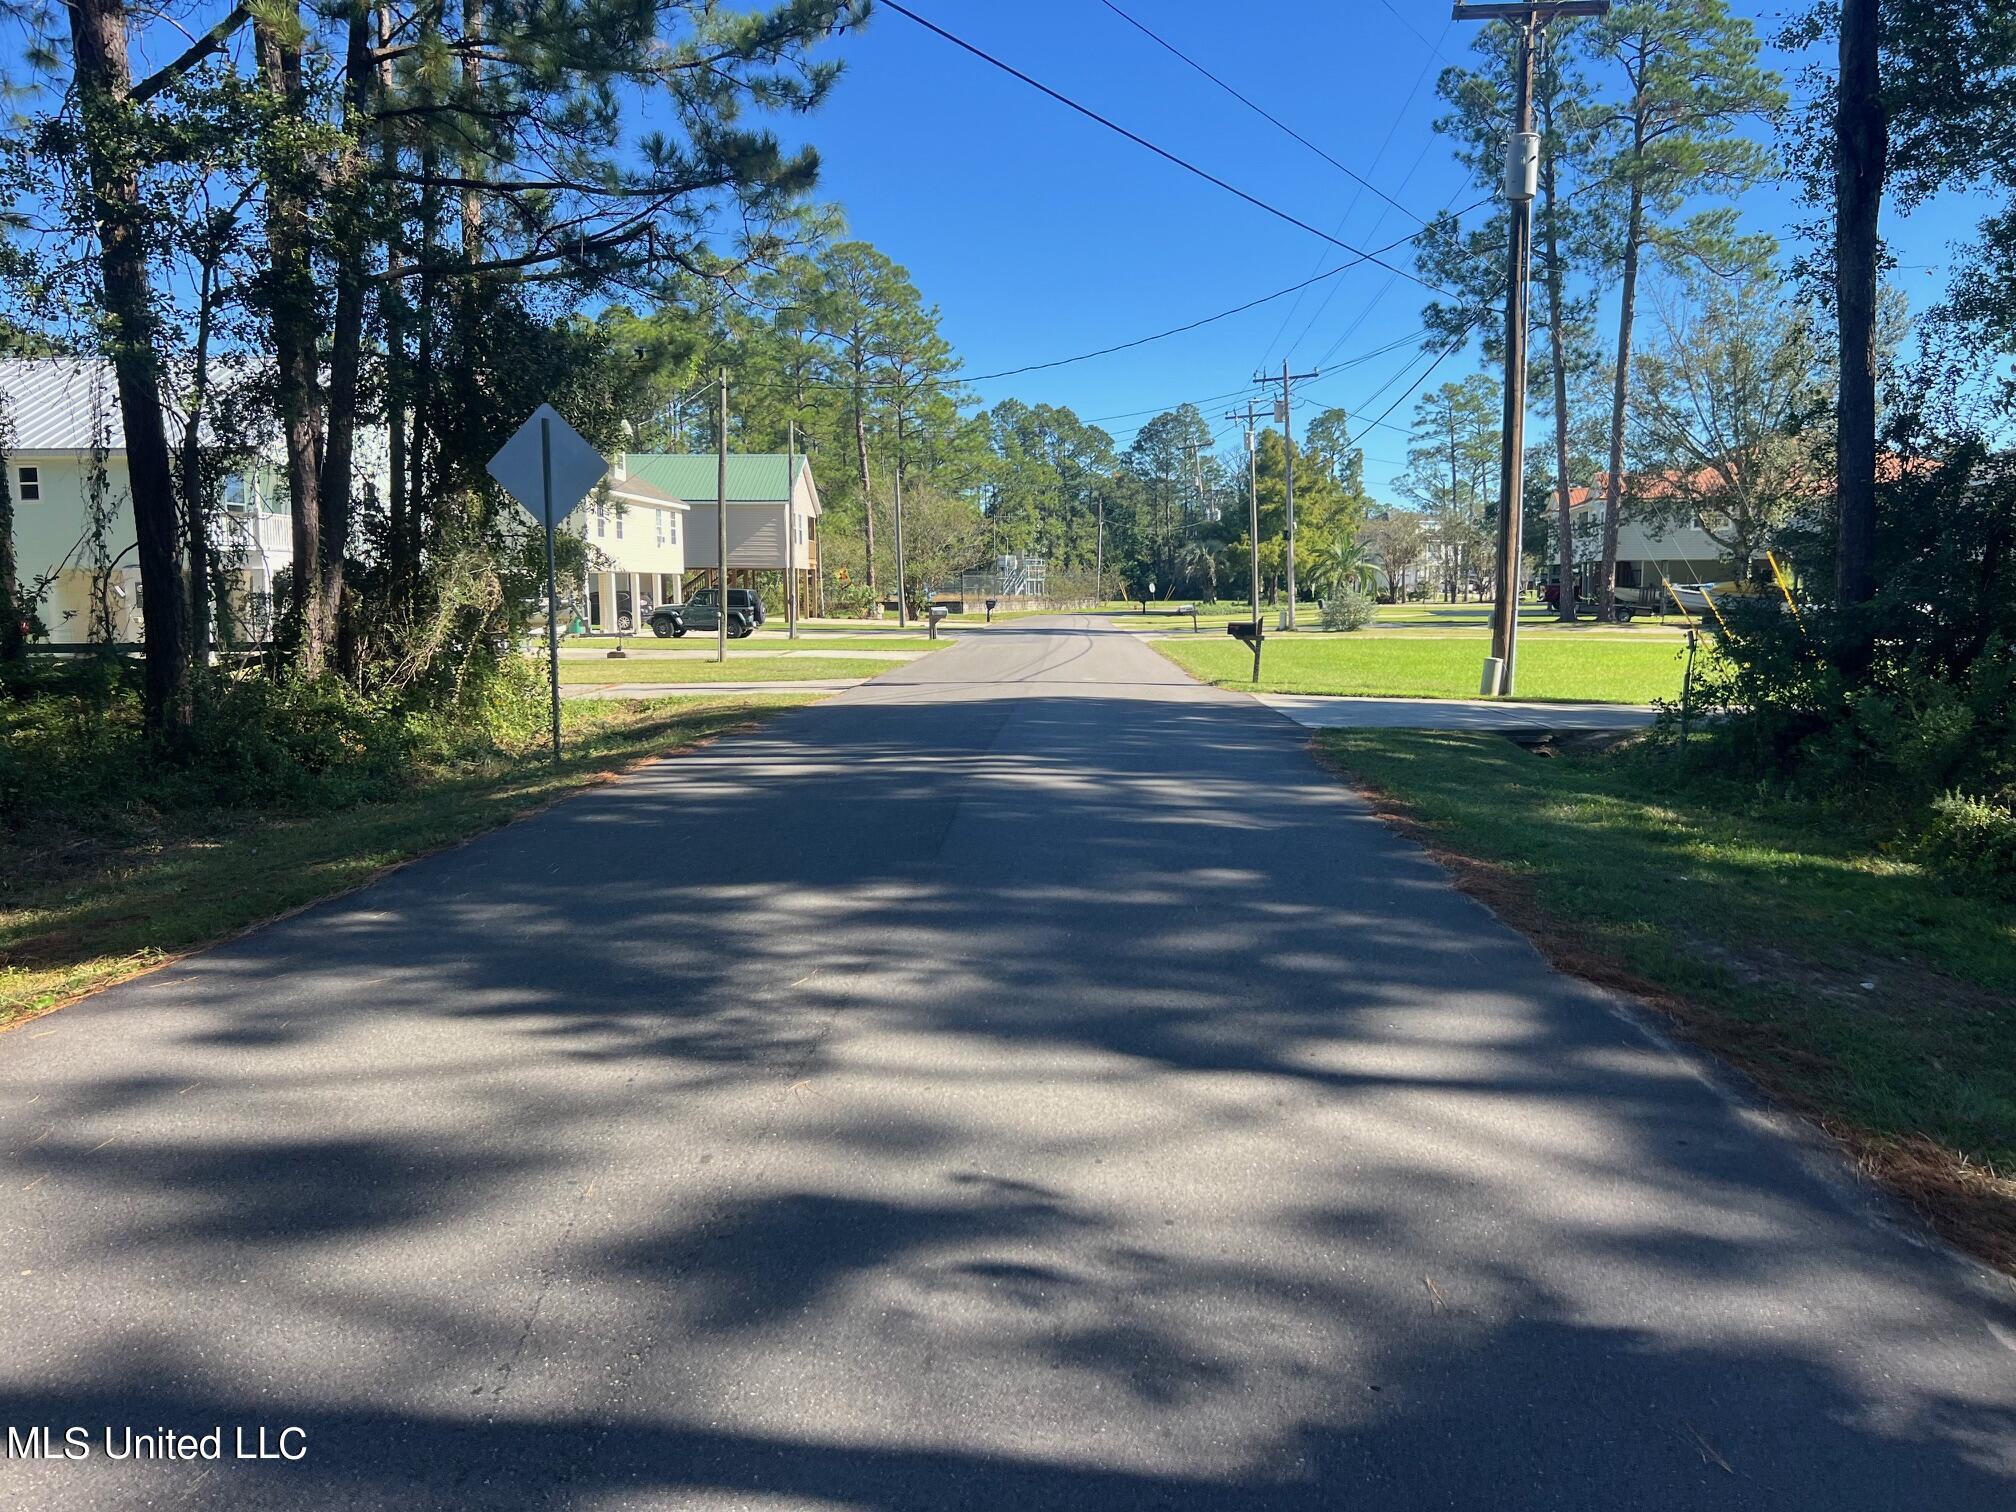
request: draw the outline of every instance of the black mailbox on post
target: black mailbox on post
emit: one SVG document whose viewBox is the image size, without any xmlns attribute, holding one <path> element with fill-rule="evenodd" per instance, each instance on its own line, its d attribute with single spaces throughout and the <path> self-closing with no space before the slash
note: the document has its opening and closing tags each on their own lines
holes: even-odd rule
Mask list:
<svg viewBox="0 0 2016 1512">
<path fill-rule="evenodd" d="M 985 600 L 985 607 L 987 616 L 986 623 L 991 624 L 991 616 L 997 606 L 998 600 L 991 597 Z"/>
<path fill-rule="evenodd" d="M 1229 622 L 1226 633 L 1250 646 L 1254 645 L 1263 638 L 1264 632 L 1259 621 Z"/>
</svg>

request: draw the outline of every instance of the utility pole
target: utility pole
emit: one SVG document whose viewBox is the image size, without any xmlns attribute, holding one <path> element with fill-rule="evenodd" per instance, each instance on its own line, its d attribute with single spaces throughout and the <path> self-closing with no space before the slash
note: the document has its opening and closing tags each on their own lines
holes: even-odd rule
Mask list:
<svg viewBox="0 0 2016 1512">
<path fill-rule="evenodd" d="M 1102 490 L 1096 497 L 1095 591 L 1095 609 L 1104 603 L 1103 549 L 1104 545 L 1104 495 Z"/>
<path fill-rule="evenodd" d="M 1485 661 L 1479 691 L 1486 696 L 1512 696 L 1515 686 L 1520 571 L 1523 552 L 1524 437 L 1533 201 L 1536 193 L 1541 142 L 1533 127 L 1533 85 L 1536 44 L 1547 23 L 1560 16 L 1602 16 L 1610 10 L 1610 0 L 1534 0 L 1530 3 L 1461 3 L 1452 7 L 1454 20 L 1505 20 L 1513 26 L 1517 45 L 1513 128 L 1508 142 L 1503 186 L 1510 218 L 1506 292 L 1506 360 L 1499 497 L 1498 543 L 1490 658 Z"/>
<path fill-rule="evenodd" d="M 1201 508 L 1203 497 L 1203 488 L 1201 462 L 1201 455 L 1205 448 L 1205 443 L 1193 441 L 1181 444 L 1181 449 L 1185 452 L 1191 476 L 1194 504 Z"/>
<path fill-rule="evenodd" d="M 796 640 L 797 614 L 795 478 L 796 460 L 795 417 L 787 421 L 787 458 L 784 523 L 785 543 L 785 571 L 787 639 Z"/>
<path fill-rule="evenodd" d="M 896 402 L 896 434 L 897 450 L 894 471 L 894 541 L 899 627 L 907 627 L 909 622 L 905 576 L 903 524 L 904 419 L 903 396 L 899 387 Z"/>
<path fill-rule="evenodd" d="M 1284 445 L 1285 528 L 1285 553 L 1286 606 L 1284 627 L 1292 632 L 1296 627 L 1295 513 L 1294 502 L 1292 415 L 1292 381 L 1312 380 L 1320 374 L 1316 371 L 1291 375 L 1288 361 L 1284 358 L 1280 375 L 1255 375 L 1255 384 L 1279 382 L 1282 387 L 1281 396 L 1275 405 L 1275 417 L 1283 427 Z"/>
<path fill-rule="evenodd" d="M 1260 571 L 1258 562 L 1259 522 L 1257 495 L 1256 441 L 1254 425 L 1258 414 L 1257 401 L 1249 398 L 1243 411 L 1229 411 L 1225 418 L 1244 421 L 1244 440 L 1248 462 L 1249 498 L 1249 548 L 1250 594 L 1253 631 L 1253 682 L 1259 682 L 1264 627 L 1261 621 L 1260 598 Z"/>
<path fill-rule="evenodd" d="M 689 394 L 675 395 L 671 402 L 671 414 L 673 433 L 673 451 L 682 452 L 688 443 L 684 425 L 685 407 L 707 395 L 713 384 L 703 383 Z M 640 356 L 643 349 L 639 348 Z"/>
<path fill-rule="evenodd" d="M 728 532 L 726 516 L 728 496 L 728 372 L 724 365 L 719 371 L 718 384 L 717 478 L 717 662 L 726 663 L 729 610 L 728 575 Z"/>
</svg>

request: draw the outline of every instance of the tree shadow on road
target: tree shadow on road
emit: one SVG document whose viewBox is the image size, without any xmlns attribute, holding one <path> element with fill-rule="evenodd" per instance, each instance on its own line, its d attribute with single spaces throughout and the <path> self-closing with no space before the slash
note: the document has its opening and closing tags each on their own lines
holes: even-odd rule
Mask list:
<svg viewBox="0 0 2016 1512">
<path fill-rule="evenodd" d="M 1240 700 L 1153 701 L 1090 691 L 1009 701 L 824 704 L 679 758 L 64 1013 L 55 1037 L 9 1044 L 4 1122 L 4 1258 L 20 1272 L 0 1335 L 0 1414 L 14 1422 L 303 1424 L 313 1449 L 302 1463 L 228 1467 L 198 1488 L 160 1468 L 7 1464 L 32 1506 L 106 1505 L 171 1493 L 196 1506 L 1406 1507 L 2004 1507 L 2016 1482 L 2016 1387 L 1984 1324 L 2016 1325 L 1962 1270 L 1873 1218 L 1868 1197 L 1496 925 L 1309 760 L 1299 730 Z"/>
</svg>

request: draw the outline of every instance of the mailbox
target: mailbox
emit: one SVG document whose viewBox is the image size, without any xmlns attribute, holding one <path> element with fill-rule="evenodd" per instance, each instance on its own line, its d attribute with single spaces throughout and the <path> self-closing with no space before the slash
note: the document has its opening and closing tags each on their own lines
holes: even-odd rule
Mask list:
<svg viewBox="0 0 2016 1512">
<path fill-rule="evenodd" d="M 1263 625 L 1259 621 L 1229 622 L 1226 633 L 1250 646 L 1255 644 L 1264 637 Z"/>
<path fill-rule="evenodd" d="M 985 599 L 985 608 L 987 616 L 986 623 L 991 624 L 991 615 L 997 606 L 998 600 L 992 597 Z"/>
<path fill-rule="evenodd" d="M 927 622 L 929 636 L 932 640 L 937 638 L 938 627 L 947 616 L 950 610 L 943 606 L 931 606 L 927 611 Z"/>
</svg>

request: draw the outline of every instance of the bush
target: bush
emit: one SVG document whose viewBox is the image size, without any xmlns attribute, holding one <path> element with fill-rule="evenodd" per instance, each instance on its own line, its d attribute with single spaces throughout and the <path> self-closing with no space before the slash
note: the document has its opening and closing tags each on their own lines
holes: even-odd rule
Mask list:
<svg viewBox="0 0 2016 1512">
<path fill-rule="evenodd" d="M 274 802 L 333 807 L 390 795 L 410 785 L 419 745 L 418 731 L 392 709 L 361 695 L 335 677 L 311 680 L 246 673 L 216 680 L 206 691 L 193 737 L 177 771 L 164 772 L 162 797 L 169 803 L 257 804 Z"/>
<path fill-rule="evenodd" d="M 149 740 L 142 729 L 137 661 L 110 656 L 71 658 L 18 671 L 0 705 L 0 829 L 21 830 L 41 820 L 83 821 L 122 830 L 169 812 L 208 808 L 321 810 L 400 796 L 433 770 L 544 747 L 548 692 L 539 663 L 519 656 L 469 666 L 458 685 L 438 691 L 366 694 L 335 677 L 311 680 L 253 669 L 203 673 L 197 683 L 198 717 L 188 742 L 170 751 Z"/>
<path fill-rule="evenodd" d="M 871 593 L 864 581 L 852 580 L 845 583 L 829 583 L 825 589 L 824 608 L 828 616 L 839 618 L 869 618 L 878 595 Z"/>
<path fill-rule="evenodd" d="M 1321 606 L 1321 623 L 1326 630 L 1341 631 L 1354 631 L 1370 625 L 1377 616 L 1377 603 L 1371 595 L 1355 587 L 1339 588 L 1323 599 Z"/>
<path fill-rule="evenodd" d="M 1917 845 L 1917 860 L 1958 889 L 1995 897 L 2016 899 L 2016 811 L 2003 804 L 1953 791 L 1932 802 L 1931 817 Z"/>
<path fill-rule="evenodd" d="M 1765 782 L 1909 812 L 1914 822 L 1938 793 L 1953 789 L 1994 794 L 2016 786 L 2016 456 L 1977 438 L 1940 436 L 1906 415 L 1887 442 L 1896 454 L 1917 461 L 1878 486 L 1876 595 L 1869 603 L 1845 609 L 1808 597 L 1795 618 L 1772 596 L 1722 601 L 1729 632 L 1713 625 L 1718 650 L 1697 681 L 1701 707 L 1716 714 L 1717 743 L 1734 762 Z M 1833 577 L 1834 531 L 1824 511 L 1798 516 L 1774 542 L 1779 558 L 1822 594 Z"/>
</svg>

